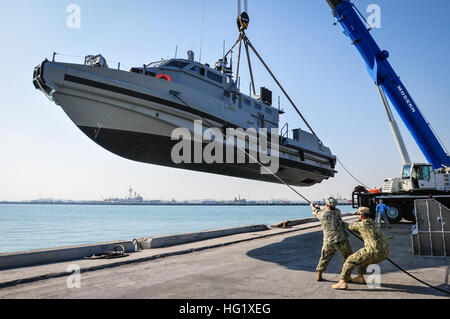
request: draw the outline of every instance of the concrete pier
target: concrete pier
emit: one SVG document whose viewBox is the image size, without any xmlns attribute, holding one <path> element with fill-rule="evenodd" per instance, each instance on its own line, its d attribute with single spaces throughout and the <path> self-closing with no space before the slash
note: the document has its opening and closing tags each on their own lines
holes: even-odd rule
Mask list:
<svg viewBox="0 0 450 319">
<path fill-rule="evenodd" d="M 211 298 L 256 299 L 273 298 L 277 299 L 324 298 L 370 298 L 393 299 L 418 298 L 449 298 L 443 294 L 419 283 L 398 270 L 387 261 L 381 262 L 381 287 L 377 289 L 351 283 L 348 291 L 334 291 L 330 286 L 338 281 L 343 259 L 338 255 L 334 258 L 324 276 L 325 282 L 315 282 L 315 268 L 320 257 L 322 234 L 319 223 L 315 221 L 285 229 L 278 228 L 237 234 L 169 247 L 144 250 L 131 254 L 127 258 L 108 260 L 75 260 L 38 266 L 18 268 L 0 271 L 0 298 L 185 298 Z M 413 257 L 411 247 L 411 224 L 397 224 L 385 232 L 390 238 L 391 253 L 390 258 L 421 279 L 445 289 L 449 290 L 447 258 L 439 257 Z M 68 288 L 67 281 L 75 264 L 80 270 L 80 288 Z M 354 251 L 363 246 L 358 239 L 349 238 Z M 351 216 L 343 218 L 348 221 L 356 218 Z"/>
<path fill-rule="evenodd" d="M 183 234 L 153 237 L 145 238 L 142 243 L 143 249 L 150 249 L 168 247 L 211 239 L 229 236 L 238 234 L 269 230 L 266 225 L 252 225 L 248 226 L 238 227 L 228 229 L 214 230 Z"/>
<path fill-rule="evenodd" d="M 25 267 L 53 263 L 75 260 L 82 259 L 85 257 L 110 251 L 114 251 L 116 247 L 121 246 L 124 248 L 126 253 L 133 252 L 135 251 L 135 247 L 132 241 L 116 241 L 118 242 L 113 242 L 92 244 L 45 249 L 12 253 L 8 253 L 0 254 L 0 270 L 21 267 Z"/>
</svg>

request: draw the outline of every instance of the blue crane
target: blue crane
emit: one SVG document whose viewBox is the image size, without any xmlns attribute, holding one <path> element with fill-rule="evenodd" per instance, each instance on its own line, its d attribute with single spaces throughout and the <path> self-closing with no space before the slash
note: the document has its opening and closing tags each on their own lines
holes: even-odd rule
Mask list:
<svg viewBox="0 0 450 319">
<path fill-rule="evenodd" d="M 349 0 L 327 0 L 336 18 L 343 28 L 346 34 L 360 53 L 367 65 L 368 72 L 378 87 L 382 98 L 388 112 L 390 120 L 392 120 L 392 115 L 389 110 L 386 97 L 387 95 L 399 115 L 405 124 L 428 161 L 436 169 L 450 166 L 450 157 L 429 124 L 426 120 L 399 77 L 393 69 L 388 61 L 389 53 L 379 47 L 361 18 L 361 14 Z M 400 149 L 404 148 L 403 142 L 400 137 L 399 145 Z M 404 162 L 409 161 L 409 157 L 402 154 Z"/>
</svg>

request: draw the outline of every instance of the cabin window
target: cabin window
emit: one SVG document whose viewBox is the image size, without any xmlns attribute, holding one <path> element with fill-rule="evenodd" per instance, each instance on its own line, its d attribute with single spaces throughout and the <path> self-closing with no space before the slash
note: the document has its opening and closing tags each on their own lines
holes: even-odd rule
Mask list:
<svg viewBox="0 0 450 319">
<path fill-rule="evenodd" d="M 196 65 L 194 66 L 190 69 L 190 70 L 203 76 L 205 75 L 205 69 L 200 67 L 201 66 Z"/>
<path fill-rule="evenodd" d="M 207 73 L 207 77 L 212 80 L 220 84 L 224 83 L 223 82 L 223 80 L 222 76 L 219 75 L 213 72 L 209 71 Z"/>
<path fill-rule="evenodd" d="M 251 104 L 251 102 L 249 100 L 245 99 L 244 100 L 244 104 L 248 105 L 249 107 Z"/>
<path fill-rule="evenodd" d="M 411 170 L 412 166 L 410 165 L 405 165 L 402 173 L 402 179 L 409 179 L 411 176 Z"/>
<path fill-rule="evenodd" d="M 142 68 L 132 68 L 131 67 L 130 72 L 135 73 L 142 73 Z"/>
<path fill-rule="evenodd" d="M 229 98 L 230 96 L 230 92 L 225 90 L 224 91 L 224 96 Z"/>
<path fill-rule="evenodd" d="M 262 110 L 262 108 L 260 104 L 255 104 L 255 108 L 258 110 Z"/>
<path fill-rule="evenodd" d="M 166 65 L 164 66 L 168 67 L 172 67 L 180 69 L 184 69 L 186 66 L 190 64 L 190 63 L 174 60 L 172 61 Z"/>
<path fill-rule="evenodd" d="M 144 74 L 146 75 L 155 77 L 157 75 L 153 72 L 147 71 L 143 71 L 145 70 L 141 68 L 131 68 L 130 71 L 131 72 L 133 73 Z"/>
<path fill-rule="evenodd" d="M 153 62 L 146 66 L 148 67 L 155 68 L 159 67 L 168 60 L 163 60 L 161 61 Z"/>
</svg>

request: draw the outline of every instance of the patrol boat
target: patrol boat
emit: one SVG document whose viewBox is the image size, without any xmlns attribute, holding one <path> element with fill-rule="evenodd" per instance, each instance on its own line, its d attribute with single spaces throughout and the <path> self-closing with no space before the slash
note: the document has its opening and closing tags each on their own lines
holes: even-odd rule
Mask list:
<svg viewBox="0 0 450 319">
<path fill-rule="evenodd" d="M 56 62 L 54 53 L 52 61 L 45 60 L 34 69 L 33 81 L 35 88 L 41 91 L 52 101 L 59 105 L 80 130 L 96 143 L 115 154 L 131 160 L 152 164 L 268 182 L 281 183 L 297 186 L 310 186 L 335 176 L 336 158 L 328 147 L 324 146 L 245 34 L 249 24 L 248 8 L 242 13 L 238 0 L 238 20 L 239 38 L 231 49 L 213 67 L 195 61 L 193 52 L 189 50 L 186 59 L 168 59 L 125 70 L 110 68 L 102 55 L 86 56 L 83 64 Z M 272 106 L 272 92 L 264 87 L 257 96 L 250 58 L 249 47 L 256 54 L 306 124 L 311 133 L 298 129 L 293 130 L 293 138 L 289 138 L 289 129 L 287 124 L 280 130 L 279 125 L 281 109 Z M 241 92 L 238 84 L 242 45 L 245 46 L 252 83 L 253 94 L 247 95 Z M 202 139 L 208 129 L 215 129 L 224 135 L 214 134 L 214 161 L 197 158 L 199 152 L 202 156 L 210 144 Z M 189 136 L 189 150 L 182 149 L 184 160 L 173 159 L 174 150 L 179 144 L 175 132 L 182 128 Z M 239 43 L 236 75 L 233 77 L 233 63 L 228 64 L 228 56 Z M 270 163 L 262 162 L 262 155 L 269 155 Z M 232 139 L 228 135 L 229 129 L 235 129 Z M 272 165 L 272 159 L 276 159 L 276 165 Z"/>
<path fill-rule="evenodd" d="M 221 59 L 214 67 L 195 61 L 193 53 L 189 52 L 187 59 L 176 58 L 154 62 L 140 67 L 134 67 L 126 71 L 109 67 L 105 58 L 101 55 L 87 56 L 83 64 L 68 63 L 45 60 L 35 68 L 33 78 L 34 86 L 62 109 L 80 130 L 96 143 L 115 154 L 131 160 L 158 165 L 276 183 L 280 183 L 280 179 L 293 186 L 310 186 L 334 176 L 336 161 L 329 148 L 324 146 L 316 136 L 300 129 L 294 130 L 293 139 L 285 135 L 280 137 L 278 179 L 268 174 L 262 174 L 259 165 L 254 163 L 174 163 L 171 153 L 178 141 L 172 140 L 172 132 L 178 128 L 185 128 L 194 133 L 194 120 L 201 120 L 224 131 L 228 128 L 257 129 L 263 128 L 279 130 L 279 116 L 284 112 L 272 106 L 272 92 L 262 87 L 259 96 L 244 95 L 239 89 L 225 60 Z M 228 141 L 224 140 L 224 148 Z"/>
</svg>

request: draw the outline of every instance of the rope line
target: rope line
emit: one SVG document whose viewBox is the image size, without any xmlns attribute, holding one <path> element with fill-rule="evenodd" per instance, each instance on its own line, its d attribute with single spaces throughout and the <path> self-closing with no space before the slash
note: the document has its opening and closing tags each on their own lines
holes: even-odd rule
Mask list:
<svg viewBox="0 0 450 319">
<path fill-rule="evenodd" d="M 427 283 L 427 282 L 424 281 L 413 275 L 404 269 L 389 258 L 386 258 L 386 260 L 390 262 L 390 263 L 401 271 L 417 281 L 429 287 L 439 291 L 450 295 L 450 291 L 445 290 Z M 364 241 L 359 236 L 352 231 L 347 229 L 347 231 L 357 238 L 361 241 Z"/>
<path fill-rule="evenodd" d="M 361 185 L 365 187 L 366 189 L 370 189 L 370 188 L 360 181 L 352 174 L 351 173 L 343 164 L 339 158 L 337 156 L 337 160 L 347 173 L 356 181 Z"/>
</svg>

